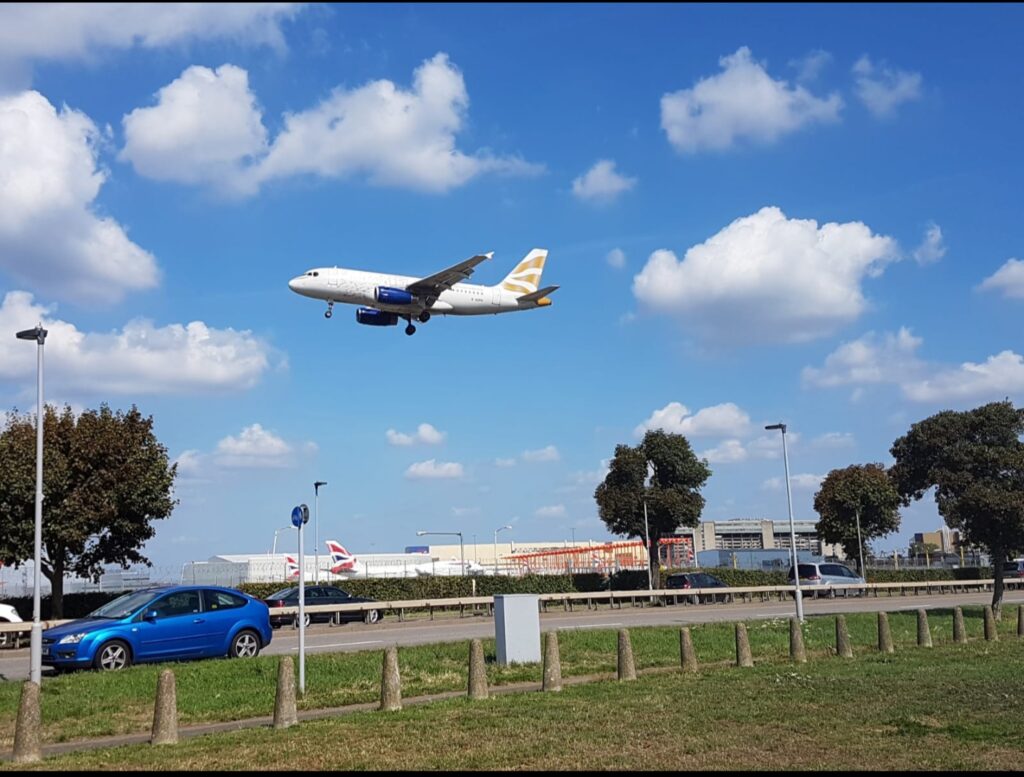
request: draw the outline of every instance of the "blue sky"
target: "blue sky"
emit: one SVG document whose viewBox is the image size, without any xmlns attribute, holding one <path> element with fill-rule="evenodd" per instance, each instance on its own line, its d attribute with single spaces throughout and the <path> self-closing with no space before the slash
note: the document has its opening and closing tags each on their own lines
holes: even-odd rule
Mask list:
<svg viewBox="0 0 1024 777">
<path fill-rule="evenodd" d="M 486 543 L 503 524 L 518 541 L 608 538 L 591 496 L 617 443 L 635 444 L 646 427 L 682 432 L 712 467 L 704 519 L 787 517 L 780 438 L 762 426 L 786 421 L 796 517 L 813 519 L 812 496 L 827 471 L 854 463 L 890 462 L 889 447 L 911 424 L 935 412 L 1024 396 L 1021 150 L 1024 69 L 1016 52 L 1023 13 L 1019 6 L 399 5 L 51 6 L 7 4 L 0 14 L 0 330 L 48 326 L 46 399 L 82 407 L 139 405 L 179 466 L 178 507 L 146 548 L 155 565 L 169 567 L 217 553 L 265 552 L 297 502 L 313 503 L 312 481 L 322 479 L 319 537 L 341 540 L 357 553 L 395 551 L 420 542 L 415 530 L 456 531 Z M 474 254 L 495 251 L 473 280 L 495 284 L 534 246 L 550 250 L 543 281 L 561 285 L 550 308 L 515 315 L 431 321 L 416 334 L 358 326 L 348 306 L 326 321 L 320 304 L 289 292 L 286 281 L 313 266 L 334 265 L 425 276 Z M 0 340 L 0 397 L 7 408 L 35 406 L 35 353 L 12 337 Z M 928 500 L 904 511 L 901 531 L 877 544 L 890 550 L 942 522 Z"/>
</svg>

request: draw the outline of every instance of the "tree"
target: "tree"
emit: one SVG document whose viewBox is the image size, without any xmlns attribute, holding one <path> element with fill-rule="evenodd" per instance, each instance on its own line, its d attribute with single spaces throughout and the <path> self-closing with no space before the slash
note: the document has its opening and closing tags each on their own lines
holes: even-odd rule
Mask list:
<svg viewBox="0 0 1024 777">
<path fill-rule="evenodd" d="M 600 516 L 612 534 L 644 538 L 644 498 L 647 502 L 650 548 L 656 549 L 661 537 L 672 534 L 681 526 L 697 527 L 705 501 L 699 491 L 712 473 L 706 460 L 697 458 L 686 438 L 681 435 L 652 430 L 647 432 L 638 446 L 617 445 L 608 473 L 594 493 Z M 656 588 L 661 586 L 657 550 L 648 553 L 653 584 Z M 652 474 L 647 483 L 649 468 Z"/>
<path fill-rule="evenodd" d="M 891 452 L 896 462 L 889 472 L 905 506 L 920 498 L 932 487 L 938 511 L 950 528 L 959 529 L 963 544 L 980 546 L 988 551 L 992 560 L 994 580 L 992 607 L 998 618 L 1002 602 L 1004 561 L 1013 553 L 1024 548 L 1024 443 L 1019 439 L 1024 432 L 1024 409 L 1015 408 L 1008 400 L 984 405 L 969 411 L 943 411 L 911 426 L 909 432 L 894 442 Z"/>
<path fill-rule="evenodd" d="M 814 499 L 814 508 L 819 515 L 818 533 L 826 543 L 842 545 L 846 557 L 857 559 L 858 572 L 864 577 L 865 571 L 860 566 L 860 546 L 857 528 L 859 515 L 860 541 L 865 544 L 871 539 L 882 537 L 898 529 L 900 522 L 899 508 L 900 498 L 882 464 L 865 464 L 832 470 L 828 473 Z"/>
<path fill-rule="evenodd" d="M 168 517 L 178 501 L 171 497 L 177 465 L 170 465 L 166 449 L 152 433 L 153 417 L 143 418 L 136 408 L 115 413 L 105 404 L 98 410 L 85 410 L 77 419 L 68 405 L 59 415 L 52 405 L 45 408 L 41 572 L 50 580 L 52 613 L 56 619 L 63 616 L 63 576 L 69 573 L 98 580 L 104 564 L 118 564 L 125 568 L 134 563 L 151 564 L 139 549 L 156 533 L 150 522 Z M 36 431 L 34 414 L 19 415 L 16 410 L 8 414 L 6 426 L 0 433 L 0 558 L 17 566 L 34 558 Z"/>
</svg>

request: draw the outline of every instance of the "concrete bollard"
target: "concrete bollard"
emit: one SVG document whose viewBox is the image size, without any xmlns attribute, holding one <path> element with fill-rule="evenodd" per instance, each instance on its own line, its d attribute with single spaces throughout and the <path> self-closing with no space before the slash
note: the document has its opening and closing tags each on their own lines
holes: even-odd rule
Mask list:
<svg viewBox="0 0 1024 777">
<path fill-rule="evenodd" d="M 487 699 L 489 694 L 481 639 L 472 639 L 470 643 L 470 653 L 468 695 L 470 699 Z"/>
<path fill-rule="evenodd" d="M 166 669 L 159 674 L 151 736 L 151 745 L 175 744 L 179 741 L 178 732 L 178 712 L 176 704 L 176 690 L 174 671 Z"/>
<path fill-rule="evenodd" d="M 22 685 L 22 691 L 16 721 L 14 740 L 13 759 L 15 763 L 28 763 L 41 760 L 42 756 L 40 740 L 41 726 L 40 691 L 40 685 L 26 680 Z"/>
<path fill-rule="evenodd" d="M 683 672 L 694 673 L 698 671 L 698 663 L 692 641 L 690 630 L 688 627 L 682 627 L 680 631 L 680 645 L 681 665 Z"/>
<path fill-rule="evenodd" d="M 753 663 L 746 626 L 744 623 L 737 623 L 735 629 L 736 655 L 736 665 L 739 667 L 753 667 Z"/>
<path fill-rule="evenodd" d="M 636 673 L 629 631 L 621 628 L 618 632 L 618 647 L 617 678 L 620 680 L 636 680 Z"/>
<path fill-rule="evenodd" d="M 954 608 L 953 627 L 953 639 L 954 643 L 961 644 L 967 642 L 962 608 L 958 606 Z"/>
<path fill-rule="evenodd" d="M 1017 637 L 1020 638 L 1024 637 L 1024 605 L 1018 605 L 1017 632 Z"/>
<path fill-rule="evenodd" d="M 888 617 L 886 612 L 878 612 L 878 652 L 890 654 L 895 653 Z"/>
<path fill-rule="evenodd" d="M 984 608 L 984 637 L 986 641 L 998 641 L 998 635 L 992 606 L 987 604 Z"/>
<path fill-rule="evenodd" d="M 837 615 L 835 619 L 836 647 L 836 651 L 837 655 L 843 658 L 852 658 L 853 654 L 848 632 L 847 626 L 844 615 Z"/>
<path fill-rule="evenodd" d="M 807 657 L 803 637 L 801 625 L 799 621 L 796 617 L 790 617 L 790 659 L 796 663 L 806 663 Z"/>
<path fill-rule="evenodd" d="M 917 610 L 917 643 L 919 647 L 932 647 L 932 640 L 928 623 L 928 619 L 926 610 L 922 608 Z"/>
<path fill-rule="evenodd" d="M 279 666 L 273 725 L 274 729 L 283 729 L 298 724 L 296 704 L 296 688 L 294 674 L 293 662 L 290 656 L 283 656 L 279 662 Z"/>
<path fill-rule="evenodd" d="M 562 682 L 560 660 L 559 645 L 557 631 L 553 630 L 545 633 L 544 658 L 542 684 L 542 691 L 562 691 Z"/>
<path fill-rule="evenodd" d="M 383 662 L 380 709 L 386 711 L 396 711 L 402 709 L 401 694 L 401 683 L 398 663 L 397 646 L 392 644 L 385 649 Z"/>
</svg>

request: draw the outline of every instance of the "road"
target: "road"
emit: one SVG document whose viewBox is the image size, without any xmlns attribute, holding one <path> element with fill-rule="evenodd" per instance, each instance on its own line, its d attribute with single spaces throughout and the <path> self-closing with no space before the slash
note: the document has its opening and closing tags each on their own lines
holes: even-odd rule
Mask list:
<svg viewBox="0 0 1024 777">
<path fill-rule="evenodd" d="M 324 624 L 314 624 L 306 630 L 306 654 L 382 649 L 389 645 L 407 646 L 440 642 L 459 642 L 477 638 L 493 638 L 495 631 L 493 617 L 481 614 L 462 617 L 455 615 L 438 616 L 432 621 L 425 617 L 401 622 L 389 615 L 376 625 L 353 623 L 335 627 Z M 645 608 L 625 606 L 620 609 L 578 610 L 573 613 L 552 611 L 541 615 L 541 631 L 577 629 L 612 629 L 660 625 L 680 626 L 705 622 L 785 618 L 796 614 L 793 602 L 753 602 L 728 604 L 679 605 Z M 845 613 L 947 608 L 959 605 L 983 605 L 991 602 L 991 593 L 931 594 L 871 598 L 804 599 L 805 616 Z M 29 654 L 27 648 L 0 651 L 0 680 L 19 681 L 27 679 L 29 672 Z M 262 653 L 268 655 L 295 654 L 298 649 L 298 631 L 286 626 L 275 631 L 272 642 Z M 1024 590 L 1004 594 L 1004 608 L 1024 604 Z M 44 668 L 44 682 L 52 673 Z"/>
</svg>

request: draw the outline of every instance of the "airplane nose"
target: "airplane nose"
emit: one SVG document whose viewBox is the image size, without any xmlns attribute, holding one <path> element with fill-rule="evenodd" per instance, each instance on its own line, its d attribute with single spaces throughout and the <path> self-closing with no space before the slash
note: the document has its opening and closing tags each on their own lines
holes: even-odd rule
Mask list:
<svg viewBox="0 0 1024 777">
<path fill-rule="evenodd" d="M 288 284 L 289 288 L 293 291 L 298 291 L 300 283 L 300 279 L 301 278 L 297 277 L 290 280 Z"/>
</svg>

